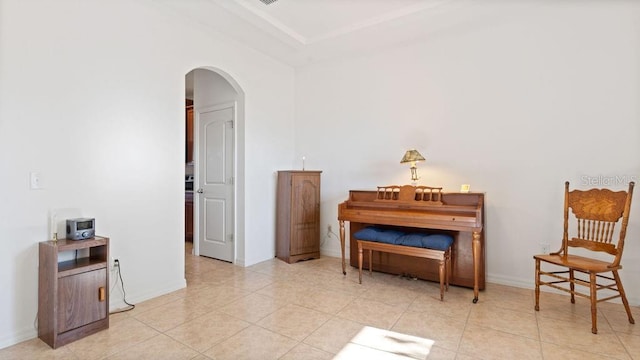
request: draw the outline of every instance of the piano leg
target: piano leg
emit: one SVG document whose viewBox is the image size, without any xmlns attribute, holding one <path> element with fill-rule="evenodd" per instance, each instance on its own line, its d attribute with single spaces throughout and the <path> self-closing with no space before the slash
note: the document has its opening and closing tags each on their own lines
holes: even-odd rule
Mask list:
<svg viewBox="0 0 640 360">
<path fill-rule="evenodd" d="M 472 235 L 473 236 L 472 245 L 473 260 L 474 274 L 474 296 L 473 303 L 478 303 L 479 289 L 480 263 L 480 233 L 475 231 L 474 231 Z"/>
<path fill-rule="evenodd" d="M 342 269 L 343 275 L 346 275 L 346 271 L 345 250 L 345 229 L 344 222 L 343 220 L 339 220 L 340 234 L 341 249 L 342 259 Z"/>
</svg>

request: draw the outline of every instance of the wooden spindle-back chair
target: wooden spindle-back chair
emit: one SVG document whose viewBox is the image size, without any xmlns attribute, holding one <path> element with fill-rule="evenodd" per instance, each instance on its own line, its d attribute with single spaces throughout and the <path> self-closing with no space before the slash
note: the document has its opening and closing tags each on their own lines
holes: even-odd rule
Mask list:
<svg viewBox="0 0 640 360">
<path fill-rule="evenodd" d="M 608 189 L 573 190 L 569 192 L 569 182 L 565 182 L 564 227 L 562 245 L 559 251 L 548 254 L 535 255 L 535 310 L 539 311 L 540 286 L 548 286 L 571 294 L 571 303 L 575 303 L 575 295 L 589 298 L 591 303 L 592 333 L 597 334 L 597 303 L 617 298 L 621 299 L 627 313 L 629 322 L 635 324 L 618 271 L 622 268 L 621 263 L 632 197 L 634 182 L 629 183 L 628 191 L 612 191 Z M 541 271 L 541 262 L 567 268 L 560 271 Z M 591 254 L 600 253 L 608 254 L 611 261 L 606 261 L 599 257 L 590 257 L 582 252 Z M 576 291 L 575 284 L 589 287 L 589 294 Z M 588 275 L 588 279 L 576 277 L 576 272 Z M 606 296 L 598 298 L 598 291 L 607 291 Z M 574 225 L 570 228 L 570 213 L 575 220 Z M 575 255 L 575 248 L 582 248 L 581 255 Z"/>
</svg>

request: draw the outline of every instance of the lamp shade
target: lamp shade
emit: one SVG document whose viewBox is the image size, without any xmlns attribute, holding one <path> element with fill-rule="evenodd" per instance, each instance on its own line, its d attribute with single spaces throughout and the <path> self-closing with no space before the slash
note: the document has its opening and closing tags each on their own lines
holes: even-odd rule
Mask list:
<svg viewBox="0 0 640 360">
<path fill-rule="evenodd" d="M 425 161 L 425 159 L 417 150 L 413 149 L 411 150 L 407 150 L 400 163 L 407 163 L 421 161 Z"/>
</svg>

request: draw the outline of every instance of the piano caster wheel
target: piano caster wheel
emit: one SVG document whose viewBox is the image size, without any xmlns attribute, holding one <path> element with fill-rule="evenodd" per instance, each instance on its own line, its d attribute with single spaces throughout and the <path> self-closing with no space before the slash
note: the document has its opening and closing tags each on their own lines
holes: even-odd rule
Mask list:
<svg viewBox="0 0 640 360">
<path fill-rule="evenodd" d="M 478 298 L 476 297 L 475 296 L 472 302 L 474 303 L 474 304 L 478 302 Z"/>
<path fill-rule="evenodd" d="M 346 271 L 343 271 L 343 275 L 346 275 Z"/>
</svg>

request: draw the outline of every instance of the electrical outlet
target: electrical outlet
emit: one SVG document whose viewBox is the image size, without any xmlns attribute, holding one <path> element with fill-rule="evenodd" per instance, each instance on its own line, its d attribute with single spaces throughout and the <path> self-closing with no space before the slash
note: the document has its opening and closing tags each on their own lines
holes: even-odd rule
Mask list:
<svg viewBox="0 0 640 360">
<path fill-rule="evenodd" d="M 117 258 L 113 257 L 111 257 L 110 268 L 110 270 L 115 270 L 119 265 L 119 260 Z"/>
<path fill-rule="evenodd" d="M 550 247 L 548 243 L 541 243 L 539 244 L 540 248 L 540 252 L 543 254 L 549 254 L 550 252 Z"/>
</svg>

